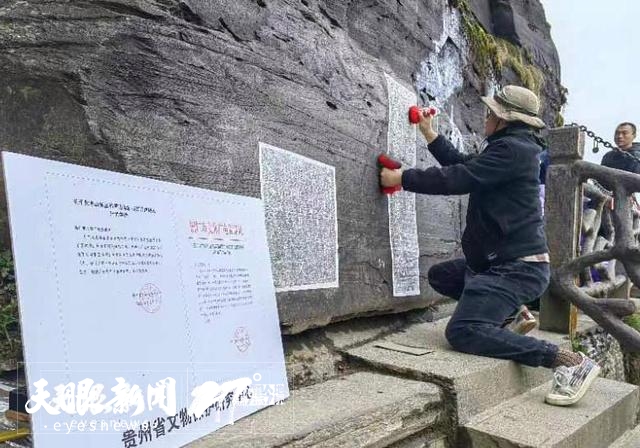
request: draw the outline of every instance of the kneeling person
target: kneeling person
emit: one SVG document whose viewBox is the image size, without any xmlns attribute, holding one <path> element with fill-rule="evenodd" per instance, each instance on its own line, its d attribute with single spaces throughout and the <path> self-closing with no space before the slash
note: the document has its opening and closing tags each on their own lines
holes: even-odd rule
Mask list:
<svg viewBox="0 0 640 448">
<path fill-rule="evenodd" d="M 425 169 L 381 170 L 382 186 L 391 187 L 401 184 L 405 190 L 425 194 L 452 195 L 470 194 L 465 229 L 462 239 L 464 258 L 435 265 L 429 270 L 429 282 L 436 291 L 459 300 L 446 329 L 446 338 L 455 350 L 471 354 L 511 360 L 530 366 L 539 366 L 556 369 L 553 387 L 545 399 L 549 404 L 570 405 L 580 400 L 601 369 L 596 363 L 582 354 L 562 349 L 551 343 L 520 334 L 505 327 L 504 322 L 524 305 L 540 296 L 547 288 L 550 275 L 548 251 L 539 198 L 539 154 L 542 150 L 533 132 L 545 124 L 538 118 L 539 100 L 533 92 L 519 86 L 506 86 L 492 97 L 481 98 L 488 108 L 485 124 L 486 148 L 479 155 L 466 155 L 456 150 L 449 140 L 433 131 L 431 115 L 421 114 L 420 129 L 428 144 L 428 148 L 442 166 Z"/>
</svg>

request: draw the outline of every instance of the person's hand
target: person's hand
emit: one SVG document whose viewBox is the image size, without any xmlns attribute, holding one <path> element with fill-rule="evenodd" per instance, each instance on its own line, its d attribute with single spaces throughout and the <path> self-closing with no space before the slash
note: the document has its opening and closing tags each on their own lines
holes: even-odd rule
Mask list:
<svg viewBox="0 0 640 448">
<path fill-rule="evenodd" d="M 393 170 L 386 168 L 382 168 L 380 172 L 380 184 L 384 187 L 393 187 L 399 185 L 401 185 L 402 181 L 402 169 L 397 169 Z"/>
<path fill-rule="evenodd" d="M 420 130 L 423 135 L 429 144 L 430 143 L 437 138 L 438 134 L 433 130 L 432 123 L 434 116 L 428 113 L 430 108 L 424 108 L 420 110 L 420 120 L 418 124 Z"/>
</svg>

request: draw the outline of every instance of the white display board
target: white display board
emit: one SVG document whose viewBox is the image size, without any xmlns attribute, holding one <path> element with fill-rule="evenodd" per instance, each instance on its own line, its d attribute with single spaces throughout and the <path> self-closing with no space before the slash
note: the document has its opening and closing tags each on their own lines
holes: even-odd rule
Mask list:
<svg viewBox="0 0 640 448">
<path fill-rule="evenodd" d="M 275 285 L 277 291 L 288 291 L 339 287 L 338 252 L 338 236 L 335 171 L 334 167 L 261 142 L 259 146 L 261 177 L 261 187 L 265 210 L 265 217 Z"/>
<path fill-rule="evenodd" d="M 388 201 L 390 242 L 392 258 L 393 295 L 398 297 L 420 295 L 419 273 L 419 250 L 416 215 L 416 207 L 415 194 L 403 190 L 390 196 Z M 416 126 L 409 123 L 408 118 L 408 111 L 411 106 L 416 104 L 417 99 L 415 93 L 405 87 L 388 75 L 385 75 L 387 80 L 389 113 L 387 146 L 389 155 L 396 160 L 402 162 L 404 168 L 413 168 L 416 164 Z"/>
<path fill-rule="evenodd" d="M 260 409 L 280 401 L 289 395 L 261 200 L 232 195 L 4 152 L 3 160 L 20 307 L 35 448 L 179 447 Z"/>
</svg>

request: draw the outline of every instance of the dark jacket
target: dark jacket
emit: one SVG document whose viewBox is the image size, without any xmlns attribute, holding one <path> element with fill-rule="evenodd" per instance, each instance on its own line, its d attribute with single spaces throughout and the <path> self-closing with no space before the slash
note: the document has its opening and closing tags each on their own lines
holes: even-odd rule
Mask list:
<svg viewBox="0 0 640 448">
<path fill-rule="evenodd" d="M 607 152 L 604 156 L 601 162 L 601 165 L 634 173 L 640 174 L 640 143 L 633 143 L 631 149 L 624 151 L 618 149 Z"/>
<path fill-rule="evenodd" d="M 540 184 L 545 185 L 546 183 L 546 176 L 550 162 L 550 157 L 548 153 L 548 149 L 544 149 L 541 153 L 539 158 L 540 160 L 540 169 L 539 180 Z"/>
<path fill-rule="evenodd" d="M 466 155 L 458 152 L 446 138 L 440 135 L 427 147 L 443 167 L 430 167 L 425 170 L 411 169 L 404 171 L 401 184 L 405 190 L 420 193 L 446 195 L 458 195 L 470 193 L 465 229 L 462 239 L 463 250 L 468 264 L 475 271 L 485 270 L 492 264 L 525 256 L 548 252 L 541 213 L 539 197 L 539 154 L 542 149 L 529 128 L 520 126 L 510 126 L 489 136 L 487 148 L 480 155 Z"/>
</svg>

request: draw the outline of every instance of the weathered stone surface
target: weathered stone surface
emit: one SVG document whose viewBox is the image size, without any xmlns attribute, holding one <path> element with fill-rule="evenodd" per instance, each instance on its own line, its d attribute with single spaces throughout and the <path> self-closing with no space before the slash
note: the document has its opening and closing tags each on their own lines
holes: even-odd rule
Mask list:
<svg viewBox="0 0 640 448">
<path fill-rule="evenodd" d="M 486 30 L 512 43 L 517 44 L 526 50 L 532 62 L 544 72 L 548 79 L 541 88 L 542 110 L 542 118 L 548 126 L 554 126 L 557 114 L 563 104 L 565 93 L 559 81 L 561 71 L 559 58 L 554 44 L 550 37 L 550 25 L 547 23 L 543 6 L 539 1 L 517 0 L 468 0 L 475 15 Z M 518 82 L 514 78 L 508 82 Z"/>
<path fill-rule="evenodd" d="M 446 396 L 451 398 L 457 420 L 462 423 L 468 421 L 472 416 L 531 389 L 551 379 L 551 371 L 547 369 L 526 367 L 513 362 L 459 353 L 451 349 L 444 336 L 447 319 L 443 319 L 437 322 L 417 324 L 389 336 L 385 339 L 400 344 L 429 349 L 433 352 L 421 356 L 417 356 L 376 347 L 375 342 L 345 350 L 346 355 L 376 368 L 383 369 L 441 385 L 444 389 Z M 568 337 L 559 334 L 536 331 L 531 334 L 566 348 L 571 347 Z M 580 326 L 590 326 L 593 322 L 583 321 Z"/>
<path fill-rule="evenodd" d="M 552 271 L 577 256 L 578 240 L 580 233 L 582 217 L 582 191 L 579 180 L 571 166 L 563 163 L 581 158 L 584 150 L 584 137 L 576 126 L 551 130 L 549 137 L 551 163 L 547 172 L 545 210 L 545 229 L 548 235 L 555 235 L 548 242 Z M 540 312 L 542 329 L 567 333 L 570 327 L 571 306 L 568 301 L 550 289 L 542 298 Z"/>
<path fill-rule="evenodd" d="M 551 131 L 548 136 L 549 150 L 549 155 L 552 163 L 570 162 L 576 160 L 581 160 L 584 154 L 584 135 L 576 125 L 562 128 L 556 128 Z"/>
<path fill-rule="evenodd" d="M 430 435 L 419 435 L 410 439 L 406 439 L 395 444 L 389 446 L 389 448 L 448 448 L 447 439 L 446 437 Z"/>
<path fill-rule="evenodd" d="M 491 33 L 493 30 L 493 20 L 491 6 L 491 1 L 479 0 L 469 0 L 469 4 L 473 11 L 476 17 L 485 30 Z"/>
<path fill-rule="evenodd" d="M 342 376 L 358 368 L 346 360 L 344 354 L 347 349 L 363 345 L 378 340 L 407 326 L 420 322 L 431 322 L 450 315 L 454 304 L 450 302 L 439 303 L 437 308 L 430 308 L 423 310 L 414 310 L 406 313 L 392 314 L 351 319 L 348 321 L 336 322 L 321 328 L 311 329 L 300 334 L 283 336 L 283 340 L 288 382 L 290 388 L 295 389 L 312 385 Z"/>
<path fill-rule="evenodd" d="M 627 376 L 629 372 L 625 370 L 625 364 L 626 358 L 617 340 L 612 336 L 599 327 L 596 327 L 575 335 L 579 346 L 578 350 L 582 351 L 586 355 L 598 363 L 601 368 L 600 377 L 623 382 L 627 382 L 638 385 L 640 383 L 633 380 Z"/>
<path fill-rule="evenodd" d="M 640 444 L 640 426 L 638 426 L 633 429 L 628 431 L 611 445 L 610 444 L 610 448 L 637 448 Z"/>
<path fill-rule="evenodd" d="M 522 45 L 529 53 L 535 65 L 541 68 L 547 77 L 547 81 L 542 87 L 541 93 L 543 105 L 542 115 L 545 122 L 549 126 L 554 126 L 557 113 L 560 109 L 565 95 L 559 81 L 561 72 L 560 63 L 555 46 L 552 40 L 548 38 L 550 34 L 550 26 L 546 20 L 543 5 L 538 1 L 518 1 L 510 0 L 509 2 L 513 8 L 515 31 Z"/>
<path fill-rule="evenodd" d="M 3 1 L 0 8 L 0 145 L 3 149 L 249 196 L 260 196 L 258 141 L 269 143 L 336 167 L 340 274 L 340 288 L 280 293 L 278 303 L 283 331 L 292 333 L 356 315 L 402 311 L 430 304 L 436 297 L 425 282 L 429 265 L 458 253 L 464 200 L 429 197 L 417 201 L 423 296 L 399 300 L 391 297 L 391 272 L 386 199 L 379 194 L 374 156 L 386 147 L 387 96 L 384 72 L 417 90 L 422 101 L 433 101 L 441 105 L 443 121 L 465 143 L 477 141 L 482 131 L 482 106 L 478 97 L 486 85 L 469 64 L 469 54 L 448 1 L 405 1 L 271 0 L 257 1 L 203 0 Z M 521 35 L 522 44 L 533 48 L 534 61 L 557 61 L 539 1 L 513 0 L 514 17 L 538 28 L 532 36 Z M 555 115 L 557 72 L 550 72 L 544 88 L 545 118 Z M 8 247 L 6 213 L 0 213 L 1 245 Z M 419 164 L 433 164 L 422 144 L 418 153 Z M 488 9 L 486 0 L 474 0 L 472 7 L 477 11 Z"/>
<path fill-rule="evenodd" d="M 626 381 L 632 384 L 640 385 L 640 354 L 628 352 L 624 352 L 624 356 L 623 360 L 624 364 L 625 377 Z"/>
<path fill-rule="evenodd" d="M 544 397 L 549 390 L 550 382 L 474 417 L 465 427 L 471 441 L 470 446 L 480 448 L 498 446 L 502 448 L 541 448 L 545 447 L 564 448 L 598 448 L 607 447 L 635 424 L 638 407 L 638 387 L 627 384 L 603 379 L 596 379 L 583 399 L 573 406 L 567 407 L 555 407 L 544 403 Z"/>
<path fill-rule="evenodd" d="M 292 396 L 281 405 L 269 407 L 188 445 L 189 448 L 235 447 L 241 448 L 266 447 L 311 447 L 316 446 L 355 447 L 382 447 L 407 438 L 419 432 L 437 432 L 438 419 L 442 411 L 439 388 L 431 384 L 372 373 L 358 373 L 292 392 Z"/>
<path fill-rule="evenodd" d="M 582 209 L 582 193 L 578 186 L 578 182 L 572 172 L 571 167 L 559 165 L 551 165 L 547 172 L 545 208 L 545 229 L 548 235 L 557 235 L 557 237 L 548 239 L 549 251 L 552 271 L 577 256 L 578 237 L 580 233 Z M 541 319 L 541 328 L 547 330 L 568 333 L 570 325 L 570 315 L 571 305 L 569 301 L 558 294 L 554 294 L 549 289 L 544 295 L 541 301 L 540 313 Z"/>
</svg>

